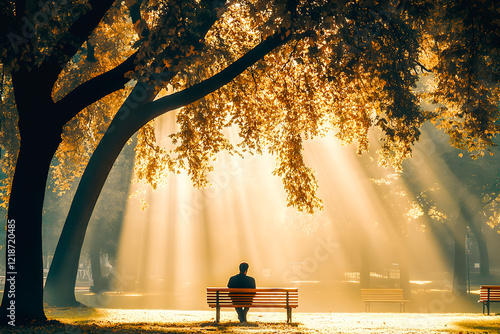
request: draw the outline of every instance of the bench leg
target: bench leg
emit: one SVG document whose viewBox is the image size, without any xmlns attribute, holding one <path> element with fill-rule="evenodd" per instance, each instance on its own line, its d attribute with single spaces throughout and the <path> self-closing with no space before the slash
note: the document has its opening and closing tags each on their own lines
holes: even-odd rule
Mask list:
<svg viewBox="0 0 500 334">
<path fill-rule="evenodd" d="M 370 310 L 370 303 L 369 302 L 365 302 L 365 312 L 368 312 L 369 314 Z"/>
<path fill-rule="evenodd" d="M 219 323 L 220 321 L 220 307 L 216 307 L 216 323 Z"/>
<path fill-rule="evenodd" d="M 287 323 L 291 323 L 292 321 L 292 308 L 288 307 L 290 308 L 287 308 Z"/>
</svg>

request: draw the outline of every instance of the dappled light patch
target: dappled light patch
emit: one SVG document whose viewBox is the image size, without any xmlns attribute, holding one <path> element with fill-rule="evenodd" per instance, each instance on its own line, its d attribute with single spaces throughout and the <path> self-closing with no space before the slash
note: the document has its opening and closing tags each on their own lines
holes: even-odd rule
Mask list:
<svg viewBox="0 0 500 334">
<path fill-rule="evenodd" d="M 54 318 L 58 319 L 62 321 L 72 321 L 76 322 L 81 321 L 88 321 L 89 318 L 96 318 L 101 317 L 103 313 L 99 309 L 88 307 L 49 307 L 45 308 L 46 315 L 50 318 Z"/>
</svg>

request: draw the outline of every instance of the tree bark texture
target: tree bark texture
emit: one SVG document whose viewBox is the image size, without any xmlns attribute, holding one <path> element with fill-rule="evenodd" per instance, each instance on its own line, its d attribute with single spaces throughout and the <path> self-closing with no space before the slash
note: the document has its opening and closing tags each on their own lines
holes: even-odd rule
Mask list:
<svg viewBox="0 0 500 334">
<path fill-rule="evenodd" d="M 83 174 L 72 202 L 69 212 L 59 239 L 47 279 L 45 287 L 45 301 L 50 305 L 61 307 L 74 306 L 82 306 L 76 299 L 74 291 L 81 251 L 89 221 L 99 196 L 114 163 L 130 137 L 136 132 L 136 128 L 132 122 L 128 121 L 131 110 L 152 100 L 157 93 L 138 85 L 124 104 L 111 123 L 107 132 L 103 137 L 93 154 Z M 134 98 L 134 92 L 141 88 L 147 93 L 146 97 L 140 101 Z"/>
<path fill-rule="evenodd" d="M 45 288 L 45 301 L 51 305 L 62 307 L 67 306 L 79 306 L 74 294 L 74 290 L 81 250 L 89 220 L 105 181 L 116 159 L 129 138 L 129 134 L 117 130 L 111 135 L 105 135 L 92 156 L 79 184 L 59 240 L 49 272 Z"/>
<path fill-rule="evenodd" d="M 6 258 L 6 282 L 0 311 L 1 323 L 8 322 L 11 326 L 34 321 L 41 321 L 46 319 L 43 309 L 43 268 L 42 245 L 42 220 L 43 204 L 47 178 L 52 158 L 61 141 L 62 125 L 47 115 L 54 111 L 54 106 L 50 97 L 47 93 L 48 89 L 38 82 L 33 82 L 33 77 L 44 73 L 30 73 L 24 72 L 13 76 L 13 81 L 16 92 L 16 100 L 19 116 L 19 128 L 21 140 L 20 148 L 11 190 L 8 214 Z"/>
<path fill-rule="evenodd" d="M 10 195 L 7 227 L 8 231 L 6 253 L 7 283 L 4 287 L 4 293 L 0 310 L 0 322 L 14 325 L 46 320 L 43 308 L 42 216 L 47 177 L 52 159 L 60 143 L 63 126 L 85 107 L 114 91 L 122 88 L 129 79 L 122 75 L 134 67 L 135 54 L 113 70 L 98 76 L 81 86 L 57 103 L 52 100 L 52 90 L 65 64 L 78 50 L 80 46 L 90 35 L 115 0 L 89 0 L 90 10 L 76 19 L 68 29 L 68 33 L 54 45 L 54 49 L 61 50 L 62 56 L 58 59 L 55 53 L 41 64 L 36 65 L 19 58 L 19 69 L 12 72 L 12 80 L 19 119 L 19 130 L 21 142 Z M 12 27 L 12 31 L 19 31 L 25 23 L 26 16 L 31 16 L 26 11 L 25 1 L 15 2 L 15 11 L 17 26 Z M 26 48 L 33 47 L 27 42 Z M 102 86 L 102 81 L 108 81 Z"/>
</svg>

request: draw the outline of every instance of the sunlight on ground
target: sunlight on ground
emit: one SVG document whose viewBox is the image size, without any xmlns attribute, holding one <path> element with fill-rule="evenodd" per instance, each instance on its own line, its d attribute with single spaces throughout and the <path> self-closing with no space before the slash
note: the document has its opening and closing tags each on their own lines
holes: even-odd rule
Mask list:
<svg viewBox="0 0 500 334">
<path fill-rule="evenodd" d="M 409 224 L 404 215 L 408 199 L 398 194 L 410 192 L 401 181 L 396 186 L 392 171 L 377 166 L 376 159 L 367 155 L 360 158 L 351 147 L 343 147 L 333 135 L 325 138 L 306 141 L 304 158 L 315 171 L 320 185 L 319 195 L 324 201 L 325 210 L 312 215 L 301 213 L 287 207 L 286 196 L 280 179 L 272 174 L 276 162 L 270 155 L 238 157 L 220 153 L 214 163 L 215 171 L 209 175 L 212 187 L 205 189 L 193 189 L 188 174 L 170 175 L 167 186 L 153 191 L 147 187 L 139 197 L 148 202 L 149 207 L 143 211 L 141 202 L 136 198 L 128 201 L 114 273 L 116 279 L 111 288 L 119 293 L 116 298 L 100 298 L 99 302 L 86 304 L 97 307 L 180 309 L 202 309 L 206 306 L 205 293 L 206 286 L 225 286 L 229 277 L 237 273 L 237 265 L 244 260 L 250 263 L 249 275 L 255 277 L 258 287 L 300 287 L 302 312 L 355 312 L 363 310 L 359 297 L 360 272 L 370 275 L 372 287 L 401 287 L 400 272 L 404 271 L 412 281 L 415 289 L 428 289 L 430 279 L 438 281 L 441 289 L 448 289 L 451 277 L 435 238 L 429 233 L 424 233 L 418 224 Z M 157 138 L 161 141 L 175 129 L 175 117 L 167 115 L 158 120 Z M 393 184 L 380 188 L 371 179 L 382 179 Z M 413 303 L 411 311 L 420 311 L 420 307 L 429 307 Z M 132 191 L 141 193 L 141 186 L 134 183 Z"/>
<path fill-rule="evenodd" d="M 379 313 L 294 313 L 292 325 L 286 324 L 286 312 L 249 312 L 249 323 L 242 325 L 237 322 L 235 312 L 229 311 L 221 311 L 221 322 L 218 326 L 213 323 L 215 311 L 192 311 L 109 309 L 85 309 L 65 308 L 63 309 L 46 309 L 49 318 L 58 320 L 62 323 L 41 327 L 20 327 L 8 332 L 17 333 L 66 333 L 70 334 L 85 333 L 192 333 L 276 333 L 280 334 L 339 333 L 379 333 L 383 334 L 398 333 L 498 333 L 500 329 L 500 320 L 498 316 L 485 316 L 481 314 L 467 314 Z"/>
</svg>

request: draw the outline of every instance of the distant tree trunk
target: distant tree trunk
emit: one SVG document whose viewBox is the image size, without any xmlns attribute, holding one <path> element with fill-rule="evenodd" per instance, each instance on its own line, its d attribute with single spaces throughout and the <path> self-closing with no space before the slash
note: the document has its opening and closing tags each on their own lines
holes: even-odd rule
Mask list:
<svg viewBox="0 0 500 334">
<path fill-rule="evenodd" d="M 432 235 L 436 241 L 436 246 L 441 254 L 442 255 L 448 257 L 448 243 L 443 241 L 450 237 L 453 238 L 453 233 L 450 228 L 446 223 L 440 222 L 435 222 L 429 214 L 429 209 L 424 210 L 425 214 L 424 215 L 427 221 L 426 225 L 430 231 L 428 233 L 432 234 Z M 448 260 L 446 264 L 451 267 Z"/>
<path fill-rule="evenodd" d="M 367 239 L 364 232 L 358 232 L 358 248 L 361 259 L 360 282 L 360 288 L 370 288 L 371 283 L 370 280 L 370 273 L 371 267 L 370 265 L 369 246 L 366 241 Z"/>
<path fill-rule="evenodd" d="M 400 261 L 400 288 L 403 289 L 403 293 L 404 299 L 409 300 L 411 295 L 411 288 L 410 284 L 409 271 L 405 260 L 401 260 L 403 261 Z"/>
<path fill-rule="evenodd" d="M 91 265 L 91 271 L 93 283 L 92 289 L 91 287 L 92 292 L 97 293 L 106 290 L 106 285 L 102 275 L 101 266 L 101 252 L 100 248 L 95 244 L 90 250 L 89 254 Z"/>
<path fill-rule="evenodd" d="M 480 277 L 488 277 L 490 274 L 489 255 L 486 241 L 480 227 L 474 220 L 471 220 L 469 226 L 473 234 L 478 246 L 479 255 L 480 259 Z"/>
<path fill-rule="evenodd" d="M 479 228 L 476 233 L 474 229 L 474 234 L 478 247 L 480 259 L 480 276 L 483 277 L 488 277 L 490 274 L 489 255 L 486 241 L 482 232 Z"/>
<path fill-rule="evenodd" d="M 461 204 L 462 209 L 460 211 L 464 224 L 469 227 L 473 234 L 478 246 L 479 255 L 480 259 L 480 273 L 481 277 L 485 277 L 489 276 L 490 271 L 488 250 L 485 238 L 481 230 L 480 223 L 477 219 L 478 215 L 474 212 L 479 212 L 479 208 L 472 211 L 465 201 L 461 201 L 460 206 Z"/>
<path fill-rule="evenodd" d="M 466 278 L 467 274 L 465 249 L 466 225 L 464 221 L 464 216 L 463 214 L 464 208 L 460 208 L 459 216 L 455 224 L 454 235 L 454 260 L 453 291 L 455 294 L 462 295 L 466 295 Z"/>
<path fill-rule="evenodd" d="M 39 321 L 46 320 L 43 308 L 43 267 L 42 244 L 42 212 L 47 178 L 52 158 L 61 140 L 62 126 L 48 115 L 54 110 L 53 103 L 42 84 L 37 88 L 36 76 L 37 70 L 16 73 L 13 77 L 13 83 L 16 90 L 16 100 L 19 116 L 19 128 L 21 140 L 19 153 L 11 190 L 8 214 L 6 253 L 6 282 L 0 312 L 0 322 L 4 323 L 13 320 L 15 325 L 33 321 Z"/>
</svg>

